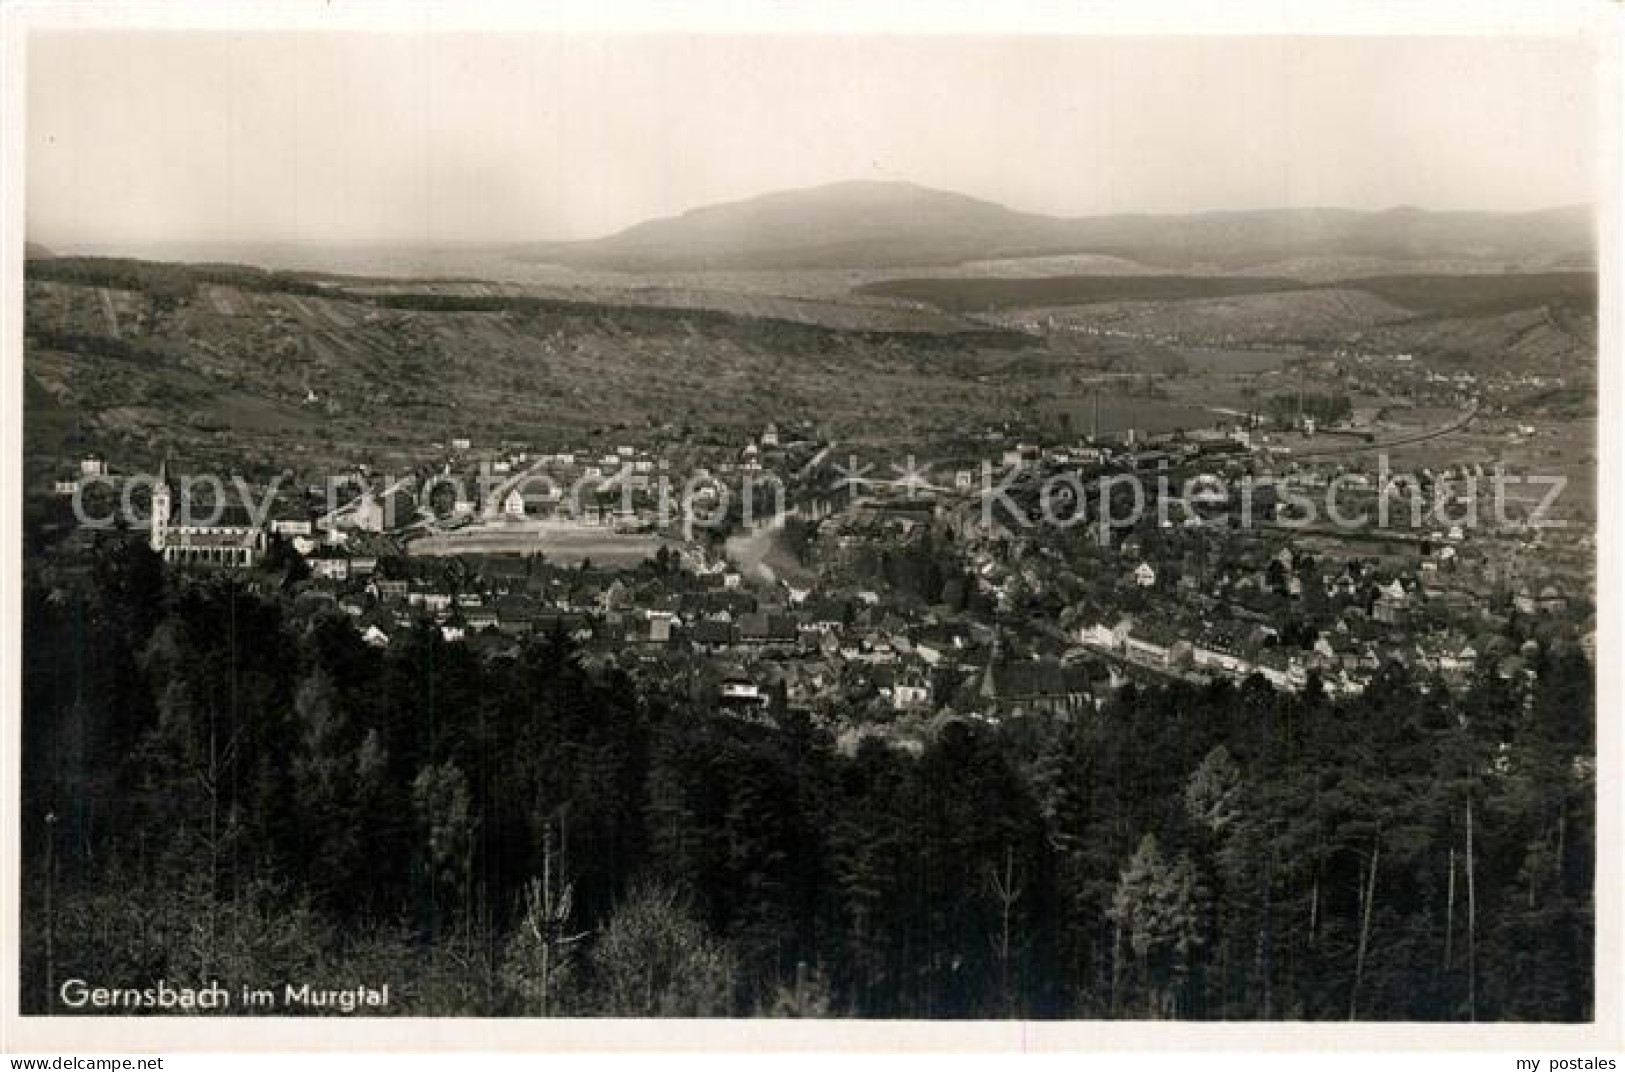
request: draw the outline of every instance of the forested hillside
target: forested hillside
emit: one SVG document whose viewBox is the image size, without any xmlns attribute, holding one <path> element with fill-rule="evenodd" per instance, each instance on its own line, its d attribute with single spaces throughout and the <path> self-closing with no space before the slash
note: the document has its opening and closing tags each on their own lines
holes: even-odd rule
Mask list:
<svg viewBox="0 0 1625 1072">
<path fill-rule="evenodd" d="M 24 603 L 23 1012 L 45 1010 L 53 984 L 74 976 L 108 987 L 297 979 L 392 986 L 392 1013 L 423 1015 L 817 1015 L 840 1016 L 1586 1020 L 1592 1013 L 1593 677 L 1582 653 L 1534 640 L 1525 677 L 1504 680 L 1488 669 L 1464 697 L 1394 668 L 1355 700 L 1277 693 L 1256 678 L 1241 685 L 1126 687 L 1103 710 L 1075 719 L 946 720 L 919 755 L 870 742 L 849 753 L 776 699 L 766 721 L 744 722 L 677 694 L 642 691 L 616 670 L 588 673 L 563 636 L 531 638 L 516 656 L 485 657 L 425 626 L 382 651 L 365 645 L 342 615 L 315 617 L 226 577 L 194 582 L 167 575 L 145 545 L 110 539 L 96 551 L 94 596 L 30 580 Z"/>
</svg>

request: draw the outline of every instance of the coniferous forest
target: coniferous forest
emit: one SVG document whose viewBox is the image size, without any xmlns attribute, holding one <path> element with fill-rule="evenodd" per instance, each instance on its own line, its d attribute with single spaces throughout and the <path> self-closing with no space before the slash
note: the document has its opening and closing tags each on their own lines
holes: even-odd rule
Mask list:
<svg viewBox="0 0 1625 1072">
<path fill-rule="evenodd" d="M 23 598 L 23 1012 L 61 1012 L 55 988 L 70 977 L 107 987 L 310 982 L 333 987 L 390 985 L 392 1015 L 961 1017 L 1579 1021 L 1593 1015 L 1594 675 L 1578 649 L 1541 645 L 1526 677 L 1506 681 L 1488 669 L 1462 695 L 1393 667 L 1355 699 L 1275 692 L 1265 683 L 1124 687 L 1107 707 L 1073 719 L 947 720 L 919 754 L 871 741 L 851 750 L 780 702 L 772 720 L 744 721 L 609 672 L 588 673 L 564 636 L 532 636 L 516 656 L 487 657 L 425 625 L 382 650 L 366 645 L 342 614 L 298 621 L 275 592 L 255 593 L 227 576 L 198 581 L 169 574 L 141 543 L 108 541 L 82 595 L 28 583 Z"/>
</svg>

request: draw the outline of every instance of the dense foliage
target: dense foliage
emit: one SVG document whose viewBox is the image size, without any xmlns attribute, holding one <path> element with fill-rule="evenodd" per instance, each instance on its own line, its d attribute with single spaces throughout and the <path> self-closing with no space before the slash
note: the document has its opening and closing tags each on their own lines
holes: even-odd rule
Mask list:
<svg viewBox="0 0 1625 1072">
<path fill-rule="evenodd" d="M 1581 652 L 1544 648 L 1530 658 L 1533 682 L 1485 675 L 1465 697 L 1392 669 L 1355 701 L 1278 693 L 1263 684 L 1125 688 L 1107 708 L 1077 720 L 947 721 L 920 755 L 869 741 L 850 753 L 793 711 L 768 726 L 639 689 L 619 672 L 588 674 L 565 638 L 531 637 L 516 656 L 486 657 L 426 626 L 381 649 L 366 646 L 343 616 L 296 619 L 279 596 L 254 594 L 229 578 L 184 582 L 138 544 L 107 540 L 86 593 L 30 582 L 24 610 L 24 1011 L 53 1010 L 53 987 L 69 977 L 109 986 L 310 980 L 336 986 L 391 983 L 393 1012 L 452 1015 L 848 1015 L 886 1017 L 1073 1017 L 1583 1019 L 1591 1017 L 1594 834 L 1592 671 Z"/>
</svg>

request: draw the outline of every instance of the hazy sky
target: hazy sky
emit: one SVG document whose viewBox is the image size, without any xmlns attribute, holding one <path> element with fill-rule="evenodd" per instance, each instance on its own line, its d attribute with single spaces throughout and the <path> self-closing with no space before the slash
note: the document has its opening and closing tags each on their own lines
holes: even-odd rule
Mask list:
<svg viewBox="0 0 1625 1072">
<path fill-rule="evenodd" d="M 598 236 L 650 217 L 770 191 L 848 179 L 905 179 L 1057 215 L 1311 206 L 1527 209 L 1593 200 L 1596 116 L 1592 46 L 1581 38 L 983 38 L 407 36 L 186 33 L 40 33 L 28 49 L 28 237 L 47 244 L 315 240 L 515 240 Z"/>
</svg>

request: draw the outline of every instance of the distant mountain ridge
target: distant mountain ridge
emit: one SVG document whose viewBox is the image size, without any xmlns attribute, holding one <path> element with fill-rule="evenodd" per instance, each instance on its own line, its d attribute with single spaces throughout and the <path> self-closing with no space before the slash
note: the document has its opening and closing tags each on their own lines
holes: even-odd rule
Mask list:
<svg viewBox="0 0 1625 1072">
<path fill-rule="evenodd" d="M 583 268 L 642 271 L 710 269 L 948 267 L 971 261 L 1058 255 L 1108 255 L 1164 269 L 1211 268 L 1234 271 L 1301 257 L 1373 257 L 1398 262 L 1448 259 L 1506 269 L 1588 268 L 1595 262 L 1592 212 L 1584 205 L 1521 213 L 1435 211 L 1405 207 L 1376 212 L 1326 208 L 1298 208 L 1166 216 L 1139 214 L 1070 219 L 1015 211 L 993 202 L 904 182 L 846 182 L 697 208 L 671 218 L 648 221 L 596 240 L 521 244 L 511 251 L 519 259 Z"/>
</svg>

